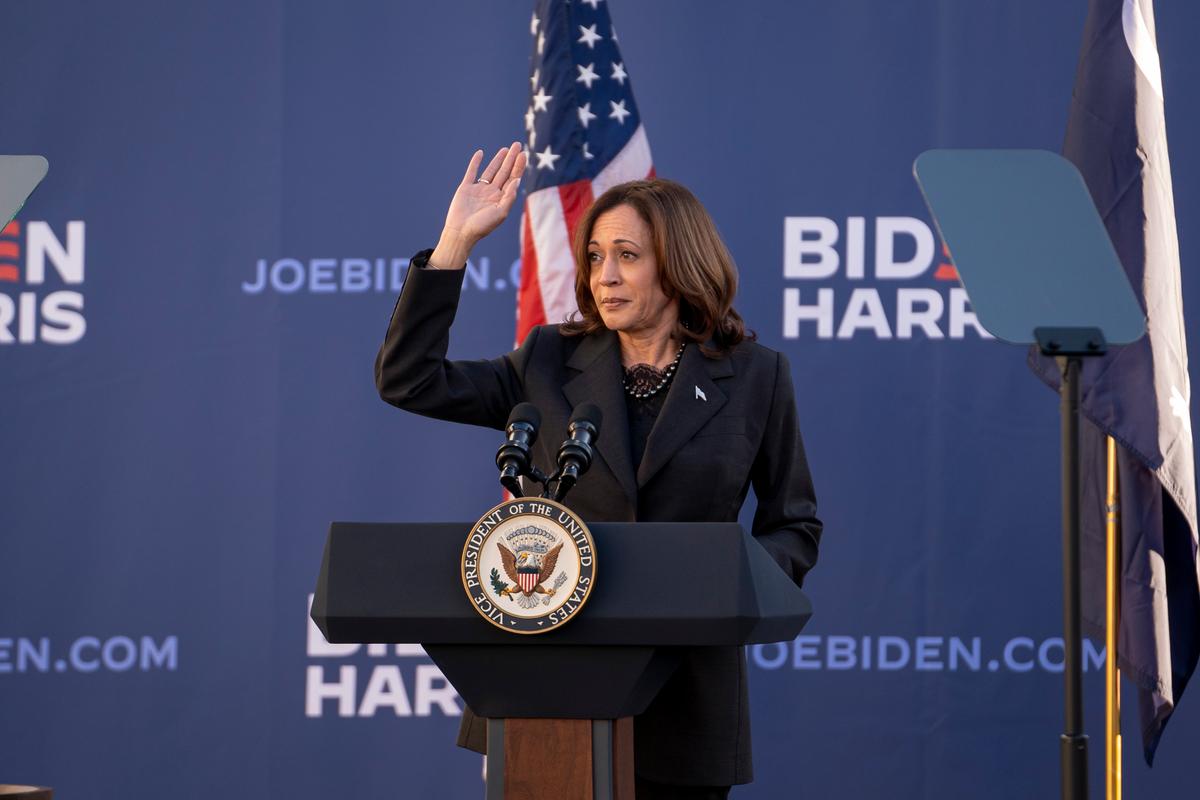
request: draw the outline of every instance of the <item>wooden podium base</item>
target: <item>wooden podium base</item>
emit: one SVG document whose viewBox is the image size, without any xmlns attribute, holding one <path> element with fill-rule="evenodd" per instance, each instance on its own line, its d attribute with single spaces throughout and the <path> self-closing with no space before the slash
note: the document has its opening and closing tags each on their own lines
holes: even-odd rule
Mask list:
<svg viewBox="0 0 1200 800">
<path fill-rule="evenodd" d="M 517 718 L 488 720 L 488 749 L 487 800 L 634 800 L 634 776 L 633 721 L 630 716 L 614 720 L 558 719 L 531 719 Z"/>
</svg>

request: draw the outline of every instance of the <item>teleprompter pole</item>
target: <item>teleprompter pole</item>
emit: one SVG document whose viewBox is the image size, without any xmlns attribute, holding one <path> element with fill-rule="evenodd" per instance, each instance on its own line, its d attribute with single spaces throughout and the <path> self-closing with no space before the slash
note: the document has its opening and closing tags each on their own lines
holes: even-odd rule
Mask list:
<svg viewBox="0 0 1200 800">
<path fill-rule="evenodd" d="M 1103 334 L 1098 328 L 1035 328 L 1035 339 L 1043 355 L 1054 357 L 1061 371 L 1060 406 L 1061 418 L 1062 480 L 1063 610 L 1064 673 L 1064 731 L 1060 738 L 1061 797 L 1065 800 L 1085 800 L 1088 796 L 1087 760 L 1088 738 L 1083 732 L 1081 594 L 1081 543 L 1080 376 L 1084 357 L 1105 355 L 1108 347 Z"/>
<path fill-rule="evenodd" d="M 1063 588 L 1065 709 L 1065 732 L 1060 736 L 1061 792 L 1062 800 L 1085 800 L 1088 794 L 1087 781 L 1087 737 L 1083 732 L 1082 680 L 1081 667 L 1080 556 L 1080 392 L 1079 381 L 1081 358 L 1075 354 L 1058 358 L 1062 373 L 1061 408 L 1062 430 Z"/>
</svg>

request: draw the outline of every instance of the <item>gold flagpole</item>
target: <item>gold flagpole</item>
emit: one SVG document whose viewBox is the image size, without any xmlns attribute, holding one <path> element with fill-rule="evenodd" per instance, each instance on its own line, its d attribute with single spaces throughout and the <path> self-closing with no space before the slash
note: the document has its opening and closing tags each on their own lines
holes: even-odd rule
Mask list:
<svg viewBox="0 0 1200 800">
<path fill-rule="evenodd" d="M 1106 800 L 1121 800 L 1120 677 L 1117 654 L 1117 637 L 1119 626 L 1121 559 L 1119 509 L 1119 490 L 1117 477 L 1116 442 L 1111 436 L 1107 438 L 1106 591 Z"/>
</svg>

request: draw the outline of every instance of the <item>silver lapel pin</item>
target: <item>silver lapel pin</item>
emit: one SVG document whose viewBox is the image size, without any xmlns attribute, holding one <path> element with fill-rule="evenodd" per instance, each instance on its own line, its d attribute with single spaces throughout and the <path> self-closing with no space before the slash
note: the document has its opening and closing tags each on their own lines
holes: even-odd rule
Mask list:
<svg viewBox="0 0 1200 800">
<path fill-rule="evenodd" d="M 700 389 L 698 385 L 695 388 L 695 397 L 706 402 L 707 398 L 704 392 Z"/>
</svg>

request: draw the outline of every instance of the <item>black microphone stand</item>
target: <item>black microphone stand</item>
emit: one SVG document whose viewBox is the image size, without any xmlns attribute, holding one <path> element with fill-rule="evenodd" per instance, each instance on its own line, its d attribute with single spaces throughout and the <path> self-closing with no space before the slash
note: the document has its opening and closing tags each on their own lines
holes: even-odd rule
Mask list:
<svg viewBox="0 0 1200 800">
<path fill-rule="evenodd" d="M 563 471 L 561 467 L 548 476 L 537 467 L 531 465 L 528 471 L 519 476 L 529 478 L 541 484 L 542 490 L 538 497 L 542 499 L 550 499 L 561 501 L 574 483 L 567 485 L 565 490 L 562 486 L 561 481 Z M 513 481 L 520 491 L 514 491 L 513 486 L 502 479 L 502 484 L 515 497 L 529 497 L 534 495 L 525 493 L 519 482 Z M 555 488 L 550 488 L 553 483 Z"/>
</svg>

